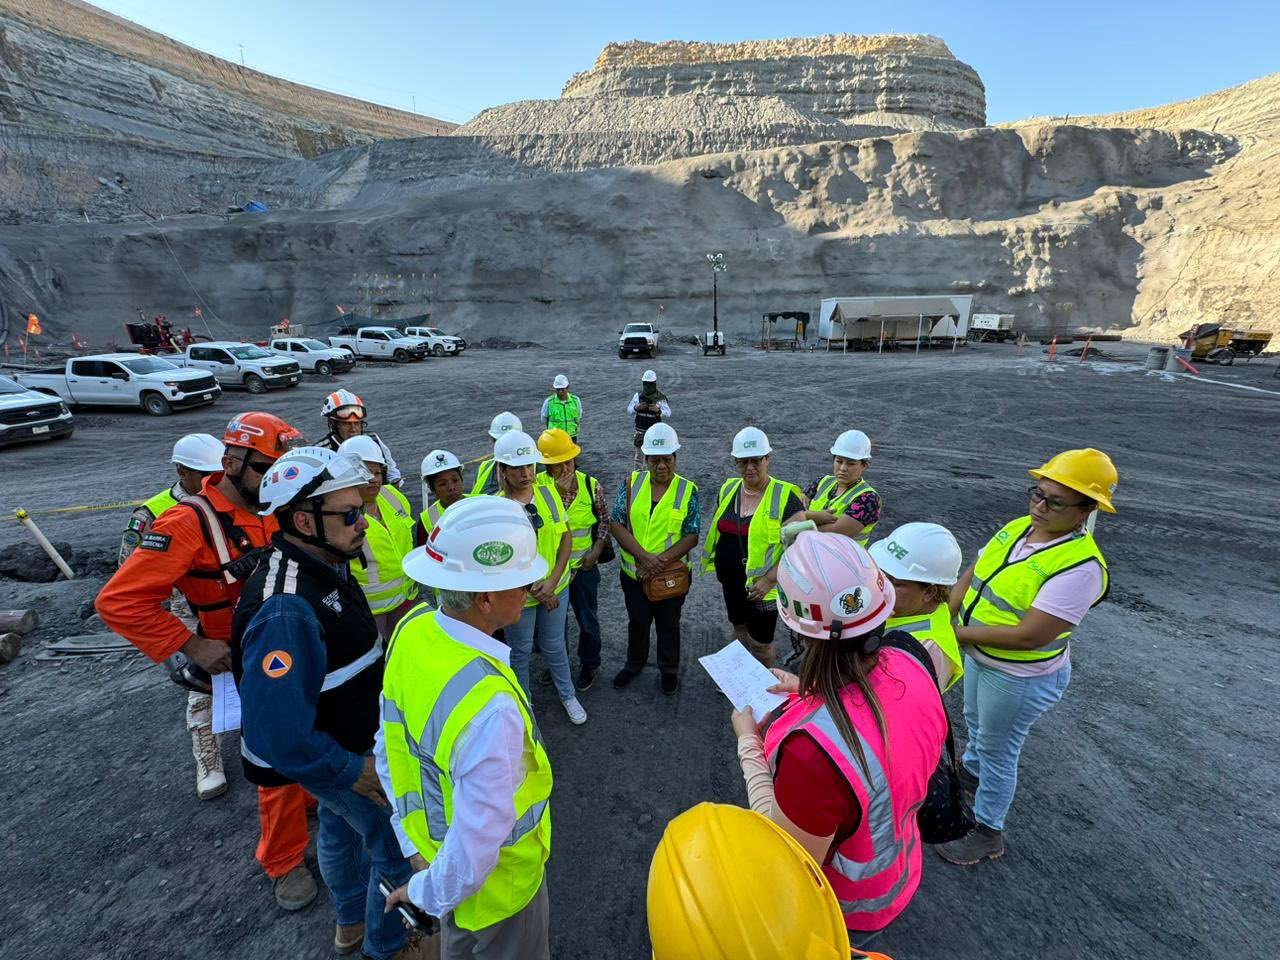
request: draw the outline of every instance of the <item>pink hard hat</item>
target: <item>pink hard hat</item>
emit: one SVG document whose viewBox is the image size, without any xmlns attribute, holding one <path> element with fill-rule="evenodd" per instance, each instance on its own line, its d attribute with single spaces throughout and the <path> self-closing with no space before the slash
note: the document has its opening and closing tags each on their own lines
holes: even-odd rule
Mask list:
<svg viewBox="0 0 1280 960">
<path fill-rule="evenodd" d="M 893 585 L 881 572 L 866 550 L 850 538 L 840 534 L 805 531 L 783 553 L 777 576 L 778 607 L 781 618 L 795 632 L 808 637 L 834 639 L 848 639 L 871 633 L 891 616 L 896 599 Z"/>
</svg>

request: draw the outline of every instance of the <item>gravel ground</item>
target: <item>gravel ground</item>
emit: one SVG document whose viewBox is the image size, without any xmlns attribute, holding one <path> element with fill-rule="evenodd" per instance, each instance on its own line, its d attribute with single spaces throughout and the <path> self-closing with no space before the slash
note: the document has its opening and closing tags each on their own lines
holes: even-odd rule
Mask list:
<svg viewBox="0 0 1280 960">
<path fill-rule="evenodd" d="M 1274 648 L 1280 583 L 1277 501 L 1280 384 L 1262 364 L 1207 370 L 1205 376 L 1278 394 L 1144 375 L 1140 364 L 1045 364 L 1034 347 L 990 346 L 924 356 L 769 354 L 737 348 L 721 360 L 678 345 L 651 362 L 619 360 L 607 351 L 475 350 L 456 360 L 361 368 L 342 381 L 366 398 L 374 425 L 409 471 L 428 449 L 444 445 L 466 459 L 485 453 L 487 420 L 508 406 L 532 424 L 554 373 L 565 371 L 586 403 L 584 465 L 615 490 L 632 458 L 625 406 L 646 365 L 657 368 L 684 445 L 679 470 L 702 485 L 704 527 L 719 483 L 730 471 L 729 437 L 749 421 L 770 432 L 774 475 L 804 483 L 821 473 L 836 432 L 857 425 L 874 439 L 873 481 L 887 500 L 882 531 L 907 520 L 939 520 L 955 531 L 969 558 L 993 531 L 1025 508 L 1026 469 L 1062 448 L 1090 445 L 1112 452 L 1121 473 L 1118 515 L 1102 519 L 1098 534 L 1113 568 L 1114 592 L 1076 634 L 1073 684 L 1063 702 L 1035 726 L 1027 746 L 1004 859 L 966 871 L 926 853 L 924 885 L 883 946 L 899 960 L 945 957 L 1260 957 L 1273 955 L 1280 936 Z M 126 514 L 118 509 L 40 517 L 49 538 L 72 544 L 75 564 L 100 573 L 77 581 L 39 584 L 0 578 L 0 609 L 33 605 L 43 619 L 20 658 L 0 671 L 0 834 L 5 838 L 0 955 L 105 958 L 328 956 L 333 911 L 324 897 L 302 914 L 282 915 L 251 855 L 258 832 L 254 796 L 239 774 L 233 737 L 224 746 L 232 789 L 219 801 L 196 801 L 181 695 L 152 665 L 132 655 L 61 665 L 34 661 L 41 640 L 95 630 L 90 608 Z M 572 728 L 546 686 L 534 693 L 555 770 L 555 846 L 550 868 L 554 957 L 647 958 L 644 890 L 651 853 L 668 818 L 704 799 L 744 803 L 725 701 L 693 660 L 729 639 L 715 579 L 697 581 L 685 608 L 682 691 L 663 698 L 653 668 L 622 693 L 608 683 L 625 650 L 625 622 L 615 563 L 601 588 L 605 659 L 601 680 L 582 698 L 591 720 Z M 0 451 L 0 507 L 38 510 L 146 497 L 168 482 L 167 450 L 179 433 L 219 430 L 234 412 L 260 406 L 318 433 L 320 400 L 332 385 L 314 382 L 261 399 L 229 394 L 216 406 L 163 419 L 107 410 L 81 412 L 73 439 Z M 17 524 L 0 520 L 0 552 L 26 541 Z M 1135 346 L 1107 344 L 1108 351 L 1140 357 Z M 962 732 L 958 690 L 948 704 Z"/>
</svg>

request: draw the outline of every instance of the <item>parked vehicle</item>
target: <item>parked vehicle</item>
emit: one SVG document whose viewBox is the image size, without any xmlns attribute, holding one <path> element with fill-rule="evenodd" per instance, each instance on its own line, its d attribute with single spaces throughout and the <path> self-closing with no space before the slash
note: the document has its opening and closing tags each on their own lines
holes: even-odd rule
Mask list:
<svg viewBox="0 0 1280 960">
<path fill-rule="evenodd" d="M 408 336 L 422 338 L 428 342 L 428 347 L 435 356 L 459 355 L 467 348 L 467 343 L 462 337 L 445 334 L 437 328 L 421 326 L 409 326 L 404 328 L 404 333 Z"/>
<path fill-rule="evenodd" d="M 1013 329 L 1014 315 L 1008 314 L 988 314 L 976 313 L 971 315 L 968 332 L 968 337 L 971 341 L 980 342 L 1001 342 L 1016 338 L 1017 334 Z"/>
<path fill-rule="evenodd" d="M 360 327 L 352 333 L 342 333 L 328 338 L 331 347 L 343 348 L 360 357 L 390 360 L 406 363 L 413 359 L 422 359 L 428 354 L 425 340 L 407 337 L 394 327 L 379 326 L 375 327 Z"/>
<path fill-rule="evenodd" d="M 74 430 L 74 417 L 68 408 L 61 400 L 27 387 L 4 376 L 0 376 L 0 446 L 31 440 L 57 438 L 71 435 Z"/>
<path fill-rule="evenodd" d="M 639 354 L 651 357 L 656 356 L 658 352 L 658 338 L 659 332 L 654 324 L 645 322 L 627 323 L 619 335 L 618 352 L 619 357 L 625 359 L 628 355 Z"/>
<path fill-rule="evenodd" d="M 164 416 L 175 410 L 212 403 L 221 395 L 221 389 L 213 376 L 202 370 L 184 369 L 165 358 L 126 353 L 95 355 L 70 359 L 63 367 L 47 367 L 14 374 L 13 379 L 28 388 L 59 397 L 67 404 L 137 406 L 154 416 Z"/>
<path fill-rule="evenodd" d="M 301 369 L 323 376 L 330 376 L 336 373 L 344 373 L 352 369 L 356 362 L 355 355 L 347 349 L 332 347 L 316 339 L 299 337 L 282 337 L 272 339 L 269 343 L 268 350 L 276 355 L 286 357 L 298 363 Z"/>
<path fill-rule="evenodd" d="M 211 343 L 195 344 L 188 347 L 181 360 L 182 366 L 209 371 L 221 385 L 243 387 L 253 394 L 261 394 L 272 388 L 296 387 L 302 379 L 298 362 L 278 356 L 257 345 L 225 341 L 216 341 Z"/>
</svg>

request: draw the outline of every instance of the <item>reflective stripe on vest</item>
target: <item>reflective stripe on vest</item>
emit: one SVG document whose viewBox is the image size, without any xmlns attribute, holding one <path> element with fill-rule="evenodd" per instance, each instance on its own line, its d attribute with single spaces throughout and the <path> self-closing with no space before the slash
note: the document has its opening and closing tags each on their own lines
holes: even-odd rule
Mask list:
<svg viewBox="0 0 1280 960">
<path fill-rule="evenodd" d="M 536 529 L 538 552 L 548 564 L 549 571 L 555 568 L 561 538 L 568 527 L 560 497 L 554 486 L 534 480 L 532 503 L 543 522 L 541 528 Z M 567 562 L 556 588 L 557 593 L 566 587 L 572 575 L 573 565 Z M 525 602 L 525 607 L 539 606 L 539 602 L 530 595 Z M 500 496 L 507 495 L 503 491 Z"/>
<path fill-rule="evenodd" d="M 497 863 L 478 891 L 454 908 L 454 920 L 463 929 L 478 930 L 515 915 L 530 902 L 541 885 L 551 842 L 549 801 L 553 780 L 549 760 L 531 710 L 509 666 L 453 639 L 438 626 L 435 613 L 419 606 L 400 622 L 388 649 L 381 714 L 393 803 L 409 841 L 430 862 L 435 858 L 453 820 L 453 784 L 450 773 L 455 744 L 471 722 L 497 696 L 512 696 L 524 723 L 525 776 L 511 800 L 517 818 L 499 851 Z"/>
<path fill-rule="evenodd" d="M 592 532 L 596 522 L 592 489 L 596 482 L 580 471 L 576 471 L 577 492 L 573 501 L 566 509 L 566 518 L 571 537 L 571 549 L 569 563 L 571 571 L 575 571 L 581 567 L 582 559 L 592 546 Z M 554 487 L 555 482 L 548 472 L 537 475 L 537 482 Z"/>
<path fill-rule="evenodd" d="M 675 475 L 657 504 L 653 504 L 649 471 L 630 474 L 631 497 L 627 505 L 627 526 L 640 547 L 652 554 L 659 554 L 672 546 L 683 536 L 682 532 L 693 494 L 697 489 L 696 485 L 679 475 Z M 622 572 L 636 580 L 636 565 L 634 557 L 618 545 Z M 692 568 L 690 557 L 687 553 L 682 559 L 686 566 Z M 637 502 L 650 506 L 652 510 L 636 509 Z"/>
<path fill-rule="evenodd" d="M 205 520 L 202 529 L 218 560 L 220 571 L 211 575 L 215 580 L 219 576 L 229 585 L 236 583 L 236 579 L 226 568 L 232 559 L 230 548 L 216 510 L 204 496 L 197 494 L 180 501 L 196 510 Z"/>
<path fill-rule="evenodd" d="M 353 562 L 350 566 L 352 576 L 359 583 L 374 615 L 390 612 L 407 600 L 417 596 L 417 584 L 404 574 L 402 566 L 403 557 L 413 548 L 413 520 L 410 504 L 398 490 L 383 486 L 378 495 L 380 518 L 367 513 L 368 527 L 362 553 L 365 563 Z"/>
<path fill-rule="evenodd" d="M 746 585 L 749 589 L 754 581 L 768 572 L 780 560 L 782 551 L 781 538 L 782 512 L 789 494 L 796 491 L 792 484 L 771 478 L 750 521 L 747 542 L 746 571 Z M 700 574 L 704 574 L 714 566 L 715 549 L 719 539 L 718 523 L 734 499 L 742 484 L 741 478 L 729 478 L 721 487 L 716 511 L 712 519 L 704 550 Z M 766 601 L 776 600 L 777 592 L 775 587 L 764 597 Z"/>
<path fill-rule="evenodd" d="M 817 510 L 825 509 L 840 517 L 856 497 L 868 492 L 876 493 L 875 489 L 865 481 L 861 479 L 843 493 L 836 496 L 832 496 L 837 484 L 837 478 L 829 474 L 820 481 L 814 497 L 810 504 L 810 509 Z M 865 526 L 853 539 L 865 548 L 868 544 L 871 534 L 879 520 Z"/>
<path fill-rule="evenodd" d="M 885 633 L 895 630 L 910 634 L 922 644 L 932 656 L 934 648 L 942 654 L 950 668 L 949 679 L 940 674 L 939 678 L 943 683 L 943 692 L 951 688 L 963 676 L 963 658 L 960 653 L 948 605 L 944 601 L 930 615 L 890 618 L 884 625 Z"/>
<path fill-rule="evenodd" d="M 495 462 L 491 457 L 482 461 L 478 467 L 476 479 L 469 496 L 488 495 L 495 495 L 499 494 L 499 488 Z"/>
<path fill-rule="evenodd" d="M 432 500 L 424 510 L 420 514 L 420 520 L 425 531 L 429 534 L 435 527 L 438 523 L 440 517 L 446 508 L 441 508 L 439 500 Z"/>
<path fill-rule="evenodd" d="M 562 401 L 553 394 L 548 400 L 547 415 L 547 429 L 560 428 L 573 437 L 578 435 L 581 412 L 581 401 L 577 395 L 570 394 L 567 400 Z"/>
<path fill-rule="evenodd" d="M 1095 607 L 1108 594 L 1110 584 L 1108 566 L 1091 534 L 1081 533 L 1055 545 L 1036 550 L 1021 560 L 1011 561 L 1010 556 L 1032 526 L 1028 516 L 1016 519 L 1005 526 L 987 543 L 976 563 L 972 581 L 964 597 L 960 620 L 965 625 L 972 623 L 991 626 L 1015 626 L 1032 606 L 1039 591 L 1051 577 L 1089 562 L 1097 561 L 1102 571 L 1103 591 L 1090 605 Z M 1060 656 L 1066 650 L 1072 629 L 1068 629 L 1037 649 L 1027 650 L 999 649 L 978 645 L 978 649 L 991 658 L 1009 662 L 1044 661 Z"/>
</svg>

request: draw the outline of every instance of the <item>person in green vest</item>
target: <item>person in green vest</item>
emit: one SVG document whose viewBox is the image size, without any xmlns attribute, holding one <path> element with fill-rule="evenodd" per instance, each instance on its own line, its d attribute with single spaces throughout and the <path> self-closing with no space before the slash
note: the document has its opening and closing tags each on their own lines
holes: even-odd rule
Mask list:
<svg viewBox="0 0 1280 960">
<path fill-rule="evenodd" d="M 351 573 L 362 589 L 384 641 L 390 636 L 399 620 L 414 604 L 418 596 L 417 584 L 403 572 L 402 560 L 413 548 L 415 519 L 408 499 L 397 489 L 385 484 L 385 463 L 381 445 L 370 436 L 358 435 L 343 441 L 337 452 L 358 456 L 372 476 L 371 482 L 360 488 L 368 527 L 360 555 L 350 563 Z"/>
<path fill-rule="evenodd" d="M 490 457 L 481 461 L 477 469 L 477 476 L 468 496 L 487 495 L 494 495 L 498 493 L 499 487 L 494 458 Z M 506 433 L 523 430 L 522 422 L 513 412 L 505 411 L 496 415 L 491 422 L 488 432 L 489 437 L 496 442 Z"/>
<path fill-rule="evenodd" d="M 1110 585 L 1108 566 L 1088 526 L 1097 509 L 1111 514 L 1119 473 L 1106 453 L 1090 448 L 1064 451 L 1029 473 L 1037 482 L 1028 489 L 1030 512 L 1006 524 L 988 541 L 951 591 L 950 611 L 958 619 L 955 634 L 964 649 L 964 712 L 969 735 L 959 775 L 975 793 L 975 829 L 964 837 L 936 848 L 944 860 L 968 866 L 1004 854 L 1003 828 L 1016 788 L 1020 753 L 1032 725 L 1063 696 L 1071 677 L 1069 637 L 1091 608 L 1104 600 Z"/>
<path fill-rule="evenodd" d="M 552 485 L 560 497 L 566 513 L 571 541 L 569 561 L 571 576 L 567 601 L 579 627 L 578 646 L 579 671 L 575 686 L 581 692 L 591 687 L 600 664 L 601 637 L 598 612 L 599 562 L 605 549 L 610 543 L 608 516 L 598 481 L 577 469 L 577 458 L 582 450 L 565 431 L 553 428 L 543 432 L 536 443 L 547 471 L 537 475 L 537 482 Z"/>
<path fill-rule="evenodd" d="M 789 523 L 812 521 L 819 532 L 832 532 L 848 536 L 866 548 L 882 512 L 881 496 L 863 477 L 871 459 L 871 444 L 866 434 L 857 430 L 849 430 L 840 434 L 832 448 L 833 462 L 832 472 L 805 489 L 807 508 L 789 518 Z"/>
<path fill-rule="evenodd" d="M 465 499 L 443 514 L 430 546 L 415 549 L 405 560 L 405 569 L 416 581 L 440 591 L 441 609 L 418 605 L 401 622 L 387 649 L 381 703 L 381 727 L 375 742 L 376 765 L 391 808 L 391 821 L 416 873 L 386 898 L 387 910 L 406 902 L 441 920 L 440 956 L 445 960 L 546 960 L 549 956 L 549 909 L 544 867 L 551 851 L 552 766 L 527 696 L 510 665 L 511 649 L 494 635 L 522 618 L 529 584 L 545 582 L 552 570 L 522 505 L 512 499 L 482 496 Z"/>
<path fill-rule="evenodd" d="M 445 510 L 464 498 L 464 484 L 461 464 L 455 455 L 446 450 L 439 449 L 428 452 L 421 465 L 423 510 L 415 527 L 415 546 L 423 545 Z"/>
<path fill-rule="evenodd" d="M 583 405 L 580 397 L 569 392 L 569 382 L 565 374 L 558 374 L 553 381 L 554 393 L 545 399 L 541 411 L 541 418 L 545 430 L 560 429 L 576 442 L 578 440 L 583 411 Z"/>
<path fill-rule="evenodd" d="M 204 479 L 212 474 L 221 472 L 224 446 L 220 440 L 208 434 L 189 434 L 179 439 L 174 445 L 170 461 L 176 468 L 177 480 L 172 486 L 154 495 L 132 512 L 122 535 L 117 564 L 122 565 L 139 544 L 155 520 L 171 507 L 188 496 L 200 492 Z"/>
<path fill-rule="evenodd" d="M 915 522 L 901 525 L 868 549 L 879 569 L 895 586 L 895 603 L 892 615 L 885 625 L 885 633 L 896 630 L 911 634 L 929 653 L 942 693 L 951 688 L 963 676 L 963 663 L 955 636 L 949 604 L 950 590 L 958 580 L 962 564 L 962 551 L 954 536 L 943 526 L 932 523 Z"/>
<path fill-rule="evenodd" d="M 765 432 L 751 425 L 739 431 L 733 439 L 732 454 L 739 475 L 723 481 L 703 552 L 701 575 L 714 567 L 723 592 L 726 611 L 735 636 L 767 667 L 774 667 L 777 658 L 774 637 L 778 616 L 776 604 L 776 574 L 783 550 L 782 529 L 785 519 L 803 511 L 802 493 L 795 485 L 775 478 L 769 474 L 771 446 Z"/>
</svg>

